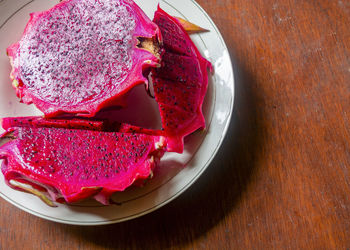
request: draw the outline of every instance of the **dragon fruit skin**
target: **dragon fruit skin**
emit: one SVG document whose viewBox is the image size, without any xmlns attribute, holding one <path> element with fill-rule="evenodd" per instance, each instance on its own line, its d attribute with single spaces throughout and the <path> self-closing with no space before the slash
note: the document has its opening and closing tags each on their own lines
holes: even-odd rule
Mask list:
<svg viewBox="0 0 350 250">
<path fill-rule="evenodd" d="M 182 153 L 184 146 L 184 137 L 201 128 L 205 128 L 205 120 L 202 111 L 202 105 L 207 90 L 208 82 L 208 68 L 212 70 L 212 64 L 200 55 L 199 51 L 179 21 L 158 7 L 153 20 L 159 27 L 163 38 L 163 50 L 161 67 L 152 70 L 152 79 L 154 86 L 154 92 L 155 98 L 158 103 L 161 117 L 164 134 L 167 138 L 167 150 L 175 152 Z"/>
<path fill-rule="evenodd" d="M 64 200 L 69 203 L 93 196 L 97 200 L 103 204 L 109 204 L 110 196 L 115 192 L 124 190 L 138 180 L 145 179 L 152 175 L 152 171 L 165 151 L 165 142 L 163 137 L 140 134 L 133 132 L 106 132 L 90 130 L 40 127 L 26 126 L 8 128 L 1 138 L 9 137 L 13 139 L 0 147 L 0 159 L 4 159 L 2 170 L 7 184 L 16 189 L 20 190 L 23 188 L 12 185 L 11 180 L 31 185 L 36 191 L 46 192 L 50 195 L 52 200 L 60 201 Z"/>
<path fill-rule="evenodd" d="M 17 94 L 21 101 L 28 104 L 33 103 L 48 117 L 53 117 L 63 113 L 72 113 L 92 117 L 102 108 L 119 104 L 121 97 L 137 84 L 147 83 L 145 76 L 152 67 L 156 67 L 159 63 L 159 56 L 156 48 L 143 48 L 139 39 L 161 39 L 159 29 L 132 0 L 64 0 L 49 10 L 32 14 L 20 41 L 10 46 L 7 51 L 12 67 L 11 78 Z"/>
</svg>

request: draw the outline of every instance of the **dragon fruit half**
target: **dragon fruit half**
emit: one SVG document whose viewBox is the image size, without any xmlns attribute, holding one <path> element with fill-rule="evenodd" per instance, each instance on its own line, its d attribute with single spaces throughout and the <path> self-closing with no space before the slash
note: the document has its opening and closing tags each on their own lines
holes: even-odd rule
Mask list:
<svg viewBox="0 0 350 250">
<path fill-rule="evenodd" d="M 152 77 L 154 88 L 154 94 L 159 106 L 164 134 L 168 139 L 168 150 L 180 153 L 183 152 L 184 143 L 183 141 L 184 137 L 198 129 L 205 127 L 205 120 L 202 111 L 202 104 L 207 90 L 208 80 L 208 68 L 212 69 L 210 62 L 203 58 L 184 28 L 178 19 L 171 16 L 158 7 L 153 21 L 159 26 L 163 39 L 163 49 L 161 67 L 152 70 Z"/>
<path fill-rule="evenodd" d="M 144 179 L 152 176 L 152 171 L 164 153 L 166 144 L 163 137 L 136 133 L 128 126 L 120 126 L 124 132 L 100 132 L 102 121 L 91 122 L 82 120 L 80 123 L 77 119 L 73 124 L 70 120 L 65 123 L 61 119 L 56 122 L 52 120 L 48 121 L 51 127 L 45 127 L 46 123 L 45 119 L 37 118 L 35 127 L 32 122 L 36 118 L 30 117 L 25 122 L 25 118 L 7 118 L 3 120 L 3 126 L 7 131 L 1 136 L 0 159 L 4 159 L 2 169 L 5 179 L 10 186 L 16 189 L 30 192 L 37 195 L 49 205 L 53 205 L 51 200 L 71 203 L 92 196 L 103 204 L 109 204 L 110 196 L 117 191 L 123 191 L 137 180 Z M 82 129 L 81 125 L 86 123 L 90 125 L 93 130 Z M 68 124 L 69 129 L 64 128 L 64 124 Z M 50 195 L 51 201 L 46 195 Z"/>
<path fill-rule="evenodd" d="M 21 101 L 28 104 L 33 103 L 49 118 L 63 113 L 72 113 L 92 117 L 103 107 L 120 104 L 122 96 L 137 84 L 147 83 L 145 76 L 149 73 L 150 69 L 159 65 L 158 41 L 161 37 L 158 28 L 132 0 L 64 0 L 49 10 L 42 12 L 32 13 L 21 40 L 6 49 L 12 65 L 11 79 Z"/>
</svg>

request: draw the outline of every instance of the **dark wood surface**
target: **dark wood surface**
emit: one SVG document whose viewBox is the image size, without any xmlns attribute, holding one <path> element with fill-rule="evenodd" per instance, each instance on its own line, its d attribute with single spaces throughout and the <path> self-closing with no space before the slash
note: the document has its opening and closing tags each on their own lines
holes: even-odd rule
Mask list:
<svg viewBox="0 0 350 250">
<path fill-rule="evenodd" d="M 173 202 L 150 214 L 134 220 L 109 226 L 85 227 L 62 225 L 37 218 L 18 209 L 0 199 L 0 243 L 1 249 L 159 249 L 308 249 L 350 249 L 350 243 L 350 56 L 350 2 L 346 0 L 273 0 L 198 0 L 220 29 L 226 41 L 234 62 L 236 99 L 234 113 L 228 135 L 221 150 L 210 167 L 192 187 Z"/>
</svg>

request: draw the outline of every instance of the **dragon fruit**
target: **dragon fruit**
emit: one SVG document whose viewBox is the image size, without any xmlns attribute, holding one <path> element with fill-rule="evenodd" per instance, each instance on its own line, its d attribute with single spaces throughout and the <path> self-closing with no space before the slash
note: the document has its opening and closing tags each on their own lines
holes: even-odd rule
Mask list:
<svg viewBox="0 0 350 250">
<path fill-rule="evenodd" d="M 34 116 L 32 117 L 10 117 L 1 119 L 1 123 L 2 127 L 6 130 L 10 129 L 13 127 L 47 127 L 73 129 L 95 130 L 98 131 L 107 131 L 112 130 L 119 131 L 118 128 L 121 124 L 113 123 L 108 121 L 102 120 L 93 120 L 73 118 L 69 119 L 48 119 L 41 117 Z"/>
<path fill-rule="evenodd" d="M 169 15 L 158 7 L 153 20 L 159 27 L 163 38 L 163 49 L 161 67 L 156 69 L 152 69 L 152 77 L 154 88 L 154 95 L 159 107 L 164 134 L 167 138 L 167 149 L 171 151 L 182 153 L 184 146 L 183 138 L 200 128 L 205 128 L 205 120 L 202 111 L 202 104 L 206 93 L 208 82 L 208 68 L 212 69 L 210 62 L 203 58 L 179 20 Z M 201 28 L 194 28 L 198 30 Z"/>
<path fill-rule="evenodd" d="M 53 117 L 63 113 L 72 113 L 90 117 L 94 116 L 101 108 L 122 103 L 121 97 L 137 84 L 148 83 L 146 77 L 152 67 L 158 66 L 160 58 L 158 44 L 160 37 L 159 29 L 132 0 L 64 0 L 49 10 L 42 12 L 32 13 L 23 35 L 20 41 L 10 46 L 7 51 L 12 67 L 11 77 L 18 96 L 22 102 L 29 104 L 33 103 L 48 117 Z"/>
<path fill-rule="evenodd" d="M 165 151 L 165 142 L 163 137 L 136 133 L 128 126 L 121 126 L 124 132 L 100 132 L 102 121 L 98 121 L 89 125 L 95 130 L 86 130 L 80 128 L 86 121 L 72 123 L 69 121 L 65 123 L 61 121 L 48 121 L 51 127 L 45 127 L 46 119 L 36 118 L 37 123 L 32 124 L 34 117 L 25 122 L 25 118 L 7 118 L 3 120 L 3 125 L 6 130 L 0 139 L 3 144 L 0 148 L 0 159 L 4 159 L 2 169 L 7 184 L 16 189 L 33 193 L 37 195 L 48 204 L 53 206 L 52 200 L 61 202 L 65 201 L 69 203 L 81 200 L 92 196 L 101 203 L 106 205 L 110 203 L 110 196 L 115 192 L 124 190 L 138 180 L 145 179 L 152 176 L 152 171 Z M 73 129 L 62 128 L 62 124 L 71 124 L 67 127 L 79 128 Z"/>
<path fill-rule="evenodd" d="M 0 138 L 0 159 L 4 160 L 1 168 L 8 185 L 16 189 L 29 192 L 38 196 L 49 205 L 54 206 L 53 201 L 70 203 L 91 197 L 106 205 L 111 203 L 111 195 L 152 176 L 152 171 L 158 163 L 165 151 L 183 152 L 183 138 L 198 129 L 206 127 L 201 108 L 208 84 L 208 69 L 212 65 L 204 59 L 186 32 L 182 24 L 194 32 L 201 32 L 205 30 L 187 22 L 170 16 L 158 7 L 153 24 L 133 1 L 129 0 L 65 0 L 46 12 L 32 14 L 21 40 L 7 49 L 11 60 L 12 68 L 11 77 L 18 96 L 25 103 L 33 103 L 49 118 L 64 113 L 93 117 L 102 108 L 119 104 L 127 92 L 137 84 L 148 82 L 145 77 L 151 70 L 155 98 L 158 103 L 163 127 L 162 131 L 142 128 L 132 125 L 105 120 L 91 120 L 87 118 L 63 118 L 49 119 L 41 117 L 2 118 L 1 124 L 6 131 Z M 164 43 L 159 42 L 163 36 Z"/>
<path fill-rule="evenodd" d="M 74 117 L 69 119 L 67 118 L 61 118 L 49 119 L 38 116 L 29 116 L 27 117 L 10 117 L 1 119 L 1 123 L 2 127 L 6 130 L 10 129 L 13 127 L 41 127 L 54 128 L 77 129 L 110 132 L 133 133 L 138 133 L 157 136 L 161 136 L 163 134 L 162 131 L 151 129 L 144 128 L 125 123 L 109 120 L 103 119 L 95 120 L 79 118 Z"/>
</svg>

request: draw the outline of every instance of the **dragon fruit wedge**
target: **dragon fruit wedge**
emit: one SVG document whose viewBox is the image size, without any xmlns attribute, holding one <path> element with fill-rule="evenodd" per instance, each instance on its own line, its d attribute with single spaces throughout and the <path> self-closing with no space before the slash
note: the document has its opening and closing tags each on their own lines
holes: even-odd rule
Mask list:
<svg viewBox="0 0 350 250">
<path fill-rule="evenodd" d="M 155 98 L 158 103 L 161 117 L 164 134 L 167 138 L 167 145 L 168 151 L 172 151 L 182 153 L 184 146 L 183 138 L 200 128 L 205 128 L 205 120 L 202 111 L 202 104 L 207 90 L 208 80 L 208 68 L 212 69 L 210 62 L 203 58 L 179 20 L 169 15 L 161 9 L 159 7 L 155 14 L 154 21 L 159 27 L 163 38 L 162 57 L 161 68 L 152 69 L 152 76 Z"/>
<path fill-rule="evenodd" d="M 25 122 L 23 117 L 20 123 L 12 118 L 7 118 L 2 121 L 7 131 L 0 137 L 0 159 L 4 160 L 1 169 L 8 185 L 16 189 L 29 192 L 38 196 L 49 205 L 54 206 L 53 201 L 72 203 L 92 196 L 98 201 L 106 205 L 111 203 L 110 196 L 115 192 L 124 190 L 135 182 L 152 176 L 152 171 L 158 163 L 165 150 L 165 142 L 163 137 L 137 133 L 124 127 L 125 132 L 107 132 L 99 131 L 99 122 L 93 123 L 91 129 L 96 126 L 97 130 L 85 130 L 80 127 L 85 121 L 71 123 L 70 128 L 76 126 L 80 129 L 68 129 L 62 127 L 62 120 L 56 123 L 51 121 L 52 127 L 39 127 L 38 124 L 45 125 L 45 120 L 38 120 L 35 126 L 30 122 Z"/>
<path fill-rule="evenodd" d="M 63 113 L 72 113 L 89 117 L 94 116 L 101 108 L 120 104 L 122 96 L 137 84 L 148 83 L 146 77 L 151 68 L 159 66 L 160 59 L 159 50 L 159 39 L 161 39 L 159 29 L 132 0 L 64 0 L 49 10 L 42 12 L 32 13 L 21 40 L 10 46 L 7 51 L 12 67 L 11 78 L 17 94 L 21 101 L 28 104 L 33 103 L 48 117 L 53 117 Z"/>
<path fill-rule="evenodd" d="M 69 119 L 65 118 L 49 119 L 37 116 L 30 116 L 26 117 L 10 117 L 1 119 L 1 123 L 2 127 L 6 130 L 10 129 L 13 127 L 47 127 L 73 129 L 79 129 L 101 131 L 119 131 L 118 128 L 121 124 L 113 123 L 108 121 L 102 120 L 93 120 L 73 118 Z"/>
<path fill-rule="evenodd" d="M 50 118 L 50 119 L 38 116 L 30 116 L 26 117 L 9 117 L 0 119 L 0 123 L 5 130 L 11 129 L 13 127 L 41 127 L 54 128 L 77 129 L 110 132 L 137 133 L 146 134 L 148 135 L 161 136 L 163 131 L 144 128 L 125 123 L 122 123 L 115 121 L 103 119 L 97 120 L 98 119 L 90 120 L 92 119 L 78 118 L 74 117 L 69 119 L 67 118 Z"/>
</svg>

